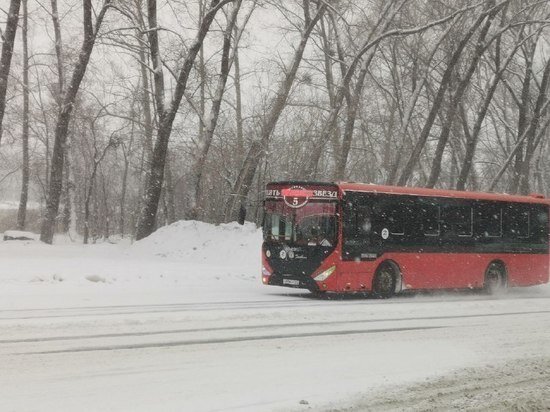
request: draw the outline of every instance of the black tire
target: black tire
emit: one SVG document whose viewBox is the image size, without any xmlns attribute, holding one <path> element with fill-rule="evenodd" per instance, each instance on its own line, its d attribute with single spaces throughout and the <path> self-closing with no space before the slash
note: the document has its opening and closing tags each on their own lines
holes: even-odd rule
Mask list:
<svg viewBox="0 0 550 412">
<path fill-rule="evenodd" d="M 397 268 L 389 262 L 387 262 L 380 265 L 376 271 L 374 277 L 372 286 L 372 290 L 374 297 L 382 299 L 387 299 L 391 297 L 395 294 L 398 272 Z"/>
<path fill-rule="evenodd" d="M 505 268 L 503 264 L 499 262 L 492 262 L 486 270 L 484 278 L 484 283 L 483 288 L 484 292 L 490 295 L 500 294 L 505 292 L 507 288 L 507 276 Z"/>
</svg>

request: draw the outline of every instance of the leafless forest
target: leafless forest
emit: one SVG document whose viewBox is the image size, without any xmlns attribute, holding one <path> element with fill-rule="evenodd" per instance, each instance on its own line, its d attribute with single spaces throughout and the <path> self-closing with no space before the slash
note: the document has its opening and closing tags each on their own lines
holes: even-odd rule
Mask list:
<svg viewBox="0 0 550 412">
<path fill-rule="evenodd" d="M 82 236 L 85 243 L 113 236 L 144 238 L 158 227 L 183 218 L 215 222 L 261 219 L 262 186 L 269 180 L 348 180 L 376 183 L 528 194 L 534 192 L 550 195 L 550 101 L 548 97 L 550 74 L 550 1 L 544 0 L 46 0 L 0 0 L 2 51 L 0 63 L 0 206 L 0 230 L 19 228 L 40 232 L 42 240 L 50 244 L 55 231 Z"/>
</svg>

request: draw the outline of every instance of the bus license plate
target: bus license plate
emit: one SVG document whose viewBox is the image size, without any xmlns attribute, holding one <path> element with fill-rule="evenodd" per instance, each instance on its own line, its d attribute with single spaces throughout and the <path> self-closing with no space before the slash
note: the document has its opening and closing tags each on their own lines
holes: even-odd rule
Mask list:
<svg viewBox="0 0 550 412">
<path fill-rule="evenodd" d="M 298 286 L 299 284 L 299 280 L 291 279 L 283 279 L 283 284 L 286 285 Z"/>
</svg>

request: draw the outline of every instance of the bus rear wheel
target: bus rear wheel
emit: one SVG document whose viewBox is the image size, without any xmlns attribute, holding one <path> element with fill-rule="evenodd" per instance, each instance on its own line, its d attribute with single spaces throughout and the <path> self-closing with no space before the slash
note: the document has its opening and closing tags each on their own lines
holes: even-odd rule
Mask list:
<svg viewBox="0 0 550 412">
<path fill-rule="evenodd" d="M 372 289 L 373 294 L 376 298 L 385 299 L 392 297 L 394 294 L 396 289 L 397 275 L 398 277 L 397 269 L 391 263 L 387 262 L 379 266 L 376 272 L 373 280 Z"/>
<path fill-rule="evenodd" d="M 507 288 L 507 277 L 505 268 L 503 264 L 499 262 L 492 262 L 488 267 L 485 273 L 483 290 L 488 294 L 492 295 L 504 292 Z"/>
</svg>

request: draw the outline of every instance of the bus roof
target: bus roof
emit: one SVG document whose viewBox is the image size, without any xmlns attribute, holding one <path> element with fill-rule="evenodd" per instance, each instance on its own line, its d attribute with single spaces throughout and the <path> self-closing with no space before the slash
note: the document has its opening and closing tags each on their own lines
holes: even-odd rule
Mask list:
<svg viewBox="0 0 550 412">
<path fill-rule="evenodd" d="M 343 192 L 362 192 L 375 193 L 398 194 L 417 196 L 442 197 L 486 200 L 525 203 L 543 204 L 550 205 L 550 198 L 546 198 L 542 195 L 534 194 L 526 196 L 506 194 L 482 192 L 465 191 L 434 189 L 415 187 L 408 187 L 367 184 L 351 182 L 330 182 L 308 181 L 281 181 L 268 183 L 268 186 L 274 185 L 277 186 L 281 185 L 318 186 L 326 186 L 337 187 Z"/>
<path fill-rule="evenodd" d="M 505 202 L 534 203 L 550 205 L 550 199 L 538 194 L 533 194 L 526 196 L 505 194 L 503 193 L 471 192 L 455 190 L 429 189 L 422 187 L 414 187 L 392 186 L 378 185 L 366 183 L 344 182 L 324 182 L 314 181 L 288 180 L 287 181 L 269 182 L 266 186 L 315 186 L 320 187 L 324 186 L 337 188 L 343 192 L 387 193 L 416 196 L 449 197 L 460 199 L 468 199 L 491 200 Z"/>
<path fill-rule="evenodd" d="M 433 189 L 413 187 L 387 186 L 383 185 L 365 184 L 349 182 L 340 182 L 336 184 L 344 192 L 348 191 L 397 194 L 437 197 L 460 198 L 511 202 L 543 204 L 550 205 L 550 199 L 540 195 L 536 194 L 526 196 L 483 192 L 462 191 L 452 190 Z"/>
</svg>

